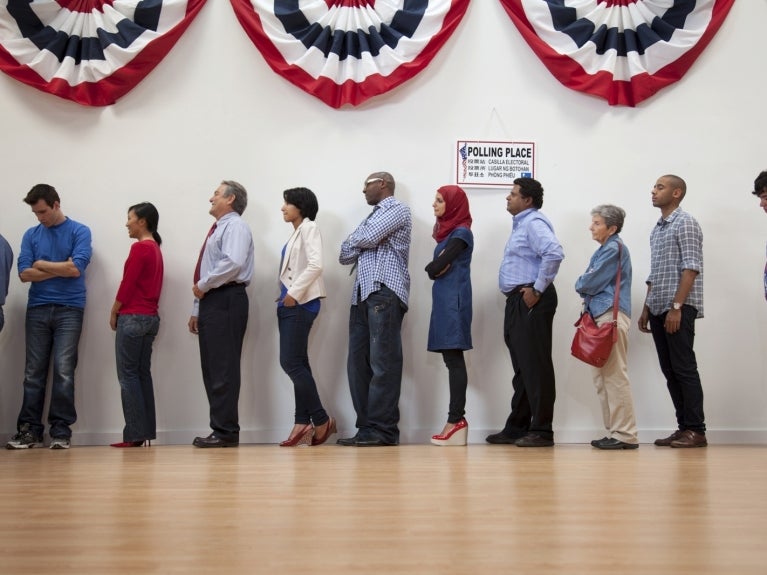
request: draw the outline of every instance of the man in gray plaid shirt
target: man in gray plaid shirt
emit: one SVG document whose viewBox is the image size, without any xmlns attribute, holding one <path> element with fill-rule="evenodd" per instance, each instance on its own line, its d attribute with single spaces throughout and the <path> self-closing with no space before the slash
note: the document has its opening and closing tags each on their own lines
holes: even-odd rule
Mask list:
<svg viewBox="0 0 767 575">
<path fill-rule="evenodd" d="M 702 231 L 697 221 L 679 207 L 686 193 L 686 182 L 677 176 L 665 175 L 658 179 L 651 192 L 653 205 L 661 210 L 661 216 L 650 235 L 651 253 L 651 268 L 647 282 L 647 296 L 638 323 L 640 331 L 652 334 L 659 360 L 675 410 L 678 429 L 668 437 L 655 440 L 655 445 L 680 448 L 705 447 L 707 443 L 703 407 L 703 393 L 694 350 L 694 321 L 703 317 L 703 277 Z"/>
</svg>

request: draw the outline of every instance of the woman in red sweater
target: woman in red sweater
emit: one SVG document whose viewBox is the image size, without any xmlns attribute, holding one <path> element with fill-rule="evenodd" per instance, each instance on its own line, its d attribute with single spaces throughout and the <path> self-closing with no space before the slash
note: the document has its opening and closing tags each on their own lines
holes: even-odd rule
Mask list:
<svg viewBox="0 0 767 575">
<path fill-rule="evenodd" d="M 161 238 L 157 231 L 159 216 L 157 209 L 151 203 L 145 202 L 129 207 L 126 225 L 129 237 L 137 240 L 132 246 L 124 267 L 124 275 L 111 310 L 110 325 L 116 333 L 115 345 L 117 374 L 121 389 L 121 396 L 125 422 L 122 442 L 110 444 L 114 447 L 140 447 L 156 437 L 156 425 L 153 386 L 150 368 L 151 364 L 152 345 L 159 328 L 158 304 L 163 280 L 163 258 L 160 250 Z"/>
</svg>

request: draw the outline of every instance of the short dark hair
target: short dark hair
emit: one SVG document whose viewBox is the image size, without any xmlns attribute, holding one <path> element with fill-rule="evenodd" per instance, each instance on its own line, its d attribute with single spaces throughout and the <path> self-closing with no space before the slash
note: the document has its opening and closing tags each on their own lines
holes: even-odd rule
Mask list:
<svg viewBox="0 0 767 575">
<path fill-rule="evenodd" d="M 520 192 L 523 197 L 530 197 L 535 208 L 540 209 L 543 204 L 543 196 L 544 190 L 540 182 L 532 178 L 526 177 L 514 179 L 513 184 L 520 186 Z"/>
<path fill-rule="evenodd" d="M 162 242 L 160 235 L 157 231 L 159 220 L 159 214 L 155 206 L 148 202 L 143 202 L 129 207 L 128 212 L 133 212 L 137 218 L 145 220 L 147 226 L 147 230 L 152 233 L 154 239 L 159 246 Z"/>
<path fill-rule="evenodd" d="M 285 202 L 293 205 L 300 211 L 302 218 L 307 218 L 311 220 L 315 219 L 318 212 L 318 201 L 315 195 L 310 189 L 303 187 L 298 187 L 284 190 L 283 197 Z"/>
<path fill-rule="evenodd" d="M 760 173 L 757 177 L 754 182 L 754 190 L 752 193 L 757 196 L 766 191 L 767 191 L 767 170 Z"/>
<path fill-rule="evenodd" d="M 236 196 L 232 204 L 232 209 L 240 215 L 244 212 L 247 206 L 247 191 L 242 185 L 235 181 L 229 180 L 225 180 L 221 182 L 226 186 L 223 196 L 227 197 L 232 195 Z"/>
<path fill-rule="evenodd" d="M 667 174 L 661 177 L 669 180 L 674 189 L 679 188 L 682 192 L 680 200 L 684 198 L 686 194 L 687 188 L 686 182 L 680 177 L 676 175 L 672 174 Z"/>
<path fill-rule="evenodd" d="M 56 190 L 53 186 L 46 184 L 37 184 L 32 187 L 23 200 L 27 205 L 33 206 L 42 199 L 49 207 L 53 208 L 55 202 L 60 202 L 60 198 Z"/>
</svg>

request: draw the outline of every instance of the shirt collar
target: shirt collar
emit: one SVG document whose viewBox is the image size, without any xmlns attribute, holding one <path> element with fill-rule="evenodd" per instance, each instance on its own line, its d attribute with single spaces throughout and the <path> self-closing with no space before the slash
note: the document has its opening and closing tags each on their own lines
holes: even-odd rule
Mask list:
<svg viewBox="0 0 767 575">
<path fill-rule="evenodd" d="M 528 208 L 513 216 L 513 228 L 515 228 L 525 220 L 525 219 L 538 209 L 535 208 Z"/>
<path fill-rule="evenodd" d="M 657 225 L 660 226 L 666 225 L 672 223 L 677 216 L 680 211 L 681 213 L 681 207 L 677 207 L 668 217 L 664 219 L 663 217 L 659 218 Z"/>
</svg>

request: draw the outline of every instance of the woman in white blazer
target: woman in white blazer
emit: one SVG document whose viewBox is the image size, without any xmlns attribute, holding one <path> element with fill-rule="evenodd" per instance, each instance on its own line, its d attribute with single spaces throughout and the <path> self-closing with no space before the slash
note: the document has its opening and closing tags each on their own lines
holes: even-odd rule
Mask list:
<svg viewBox="0 0 767 575">
<path fill-rule="evenodd" d="M 280 338 L 280 365 L 293 382 L 296 404 L 294 426 L 288 438 L 279 445 L 287 447 L 302 445 L 321 445 L 336 431 L 336 422 L 323 408 L 311 370 L 308 358 L 308 338 L 312 325 L 320 310 L 320 299 L 327 296 L 322 275 L 323 266 L 321 233 L 314 220 L 318 211 L 317 198 L 311 190 L 301 187 L 289 189 L 283 192 L 284 203 L 282 210 L 284 220 L 293 225 L 293 232 L 283 249 L 279 273 L 280 295 L 277 301 L 277 313 Z"/>
</svg>

